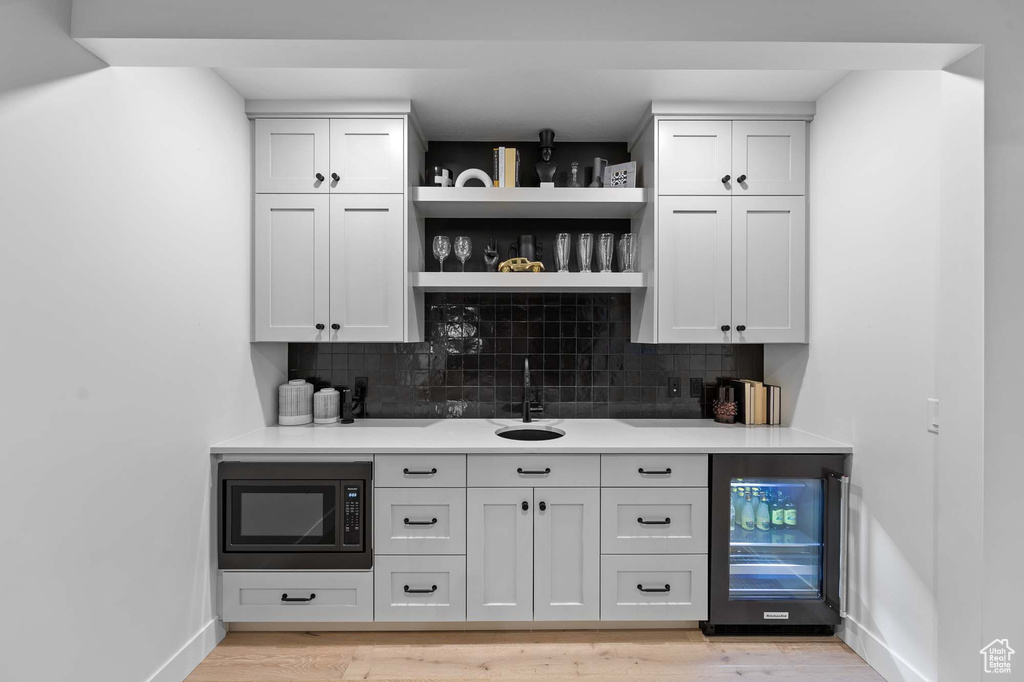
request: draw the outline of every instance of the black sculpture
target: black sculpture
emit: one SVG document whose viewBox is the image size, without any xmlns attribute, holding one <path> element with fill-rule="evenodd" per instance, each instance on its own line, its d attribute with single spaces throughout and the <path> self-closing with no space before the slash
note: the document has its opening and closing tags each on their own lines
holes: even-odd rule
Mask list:
<svg viewBox="0 0 1024 682">
<path fill-rule="evenodd" d="M 546 183 L 554 184 L 554 177 L 557 170 L 557 164 L 552 161 L 553 143 L 555 134 L 553 130 L 549 129 L 540 130 L 539 136 L 540 140 L 539 149 L 540 155 L 542 160 L 535 163 L 535 168 L 542 186 Z"/>
<path fill-rule="evenodd" d="M 490 272 L 497 272 L 499 256 L 496 239 L 491 238 L 483 250 L 483 257 L 487 271 Z"/>
</svg>

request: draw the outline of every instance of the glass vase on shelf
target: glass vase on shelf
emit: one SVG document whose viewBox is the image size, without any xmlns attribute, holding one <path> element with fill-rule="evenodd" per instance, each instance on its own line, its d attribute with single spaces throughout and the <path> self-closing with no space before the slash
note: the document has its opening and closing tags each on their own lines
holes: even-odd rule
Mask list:
<svg viewBox="0 0 1024 682">
<path fill-rule="evenodd" d="M 581 188 L 582 186 L 579 177 L 579 162 L 573 161 L 570 165 L 570 178 L 567 187 L 574 188 Z"/>
</svg>

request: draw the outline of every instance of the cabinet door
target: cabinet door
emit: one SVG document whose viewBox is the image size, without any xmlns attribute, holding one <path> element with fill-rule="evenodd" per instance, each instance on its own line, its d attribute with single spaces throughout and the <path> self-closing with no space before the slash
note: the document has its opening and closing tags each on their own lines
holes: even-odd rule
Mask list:
<svg viewBox="0 0 1024 682">
<path fill-rule="evenodd" d="M 598 488 L 552 488 L 548 489 L 535 489 L 534 542 L 534 620 L 598 620 L 600 616 L 600 496 Z"/>
<path fill-rule="evenodd" d="M 532 488 L 469 488 L 467 492 L 467 619 L 471 621 L 527 621 L 533 619 L 533 548 L 534 494 Z"/>
<path fill-rule="evenodd" d="M 404 334 L 405 280 L 403 196 L 399 195 L 339 195 L 330 197 L 330 341 L 355 342 L 401 342 Z"/>
<path fill-rule="evenodd" d="M 320 342 L 328 340 L 330 272 L 328 197 L 305 195 L 257 195 L 255 203 L 254 341 Z"/>
<path fill-rule="evenodd" d="M 802 121 L 737 121 L 733 123 L 732 170 L 734 180 L 733 195 L 804 195 L 806 191 L 805 171 L 806 167 L 806 123 Z"/>
<path fill-rule="evenodd" d="M 735 323 L 733 341 L 743 343 L 806 342 L 806 311 L 807 301 L 806 272 L 806 226 L 804 197 L 736 197 L 733 201 L 733 255 L 732 318 Z"/>
<path fill-rule="evenodd" d="M 329 125 L 327 119 L 256 119 L 255 124 L 255 193 L 327 193 L 329 186 Z"/>
<path fill-rule="evenodd" d="M 659 128 L 658 195 L 730 195 L 732 191 L 731 173 L 732 153 L 732 123 L 727 121 L 660 121 Z"/>
<path fill-rule="evenodd" d="M 403 193 L 405 185 L 404 161 L 405 157 L 404 132 L 404 119 L 381 118 L 377 119 L 331 119 L 330 124 L 331 178 L 331 193 Z"/>
<path fill-rule="evenodd" d="M 658 298 L 659 317 L 658 339 L 660 343 L 729 343 L 733 338 L 731 330 L 731 197 L 666 197 L 659 202 Z"/>
</svg>

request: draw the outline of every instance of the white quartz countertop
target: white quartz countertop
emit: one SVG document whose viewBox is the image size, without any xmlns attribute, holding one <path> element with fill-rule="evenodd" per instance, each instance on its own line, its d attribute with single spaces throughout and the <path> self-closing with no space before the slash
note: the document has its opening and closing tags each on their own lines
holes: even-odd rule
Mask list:
<svg viewBox="0 0 1024 682">
<path fill-rule="evenodd" d="M 264 428 L 215 445 L 211 449 L 212 454 L 353 454 L 424 453 L 549 453 L 572 454 L 659 453 L 840 454 L 853 453 L 850 446 L 793 428 L 717 424 L 711 420 L 631 420 L 597 419 L 535 420 L 535 425 L 552 426 L 565 431 L 565 436 L 550 441 L 520 442 L 497 437 L 494 430 L 507 426 L 525 426 L 521 421 L 509 419 L 458 419 L 424 420 L 367 419 L 348 425 L 314 425 Z"/>
</svg>

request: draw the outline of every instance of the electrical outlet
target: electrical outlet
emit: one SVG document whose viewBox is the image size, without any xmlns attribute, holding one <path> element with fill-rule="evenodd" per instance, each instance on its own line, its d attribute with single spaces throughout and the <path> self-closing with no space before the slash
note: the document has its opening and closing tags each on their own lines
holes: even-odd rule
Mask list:
<svg viewBox="0 0 1024 682">
<path fill-rule="evenodd" d="M 668 398 L 677 398 L 681 397 L 681 381 L 680 377 L 668 377 Z"/>
<path fill-rule="evenodd" d="M 355 383 L 354 396 L 363 399 L 367 396 L 368 388 L 368 377 L 355 377 Z"/>
<path fill-rule="evenodd" d="M 690 398 L 701 398 L 704 390 L 703 382 L 703 378 L 690 378 Z"/>
</svg>

